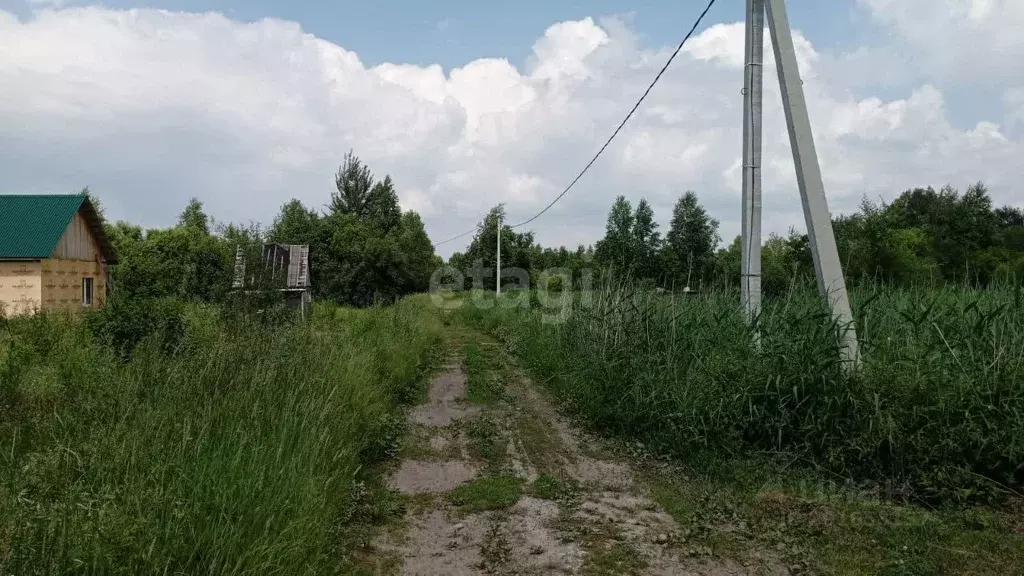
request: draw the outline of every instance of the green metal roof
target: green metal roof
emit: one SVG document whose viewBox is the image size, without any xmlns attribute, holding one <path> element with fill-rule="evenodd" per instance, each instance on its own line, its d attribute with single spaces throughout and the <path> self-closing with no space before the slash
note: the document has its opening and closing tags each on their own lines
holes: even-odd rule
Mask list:
<svg viewBox="0 0 1024 576">
<path fill-rule="evenodd" d="M 100 250 L 110 264 L 117 261 L 102 224 L 102 220 L 86 197 L 80 194 L 61 194 L 57 195 L 0 195 L 0 259 L 44 259 L 50 257 L 75 213 L 80 211 L 98 241 Z"/>
</svg>

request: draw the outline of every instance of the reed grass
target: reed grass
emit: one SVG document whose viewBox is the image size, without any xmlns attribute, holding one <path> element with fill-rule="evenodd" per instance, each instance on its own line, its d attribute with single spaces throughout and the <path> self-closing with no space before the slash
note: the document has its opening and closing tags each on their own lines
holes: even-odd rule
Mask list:
<svg viewBox="0 0 1024 576">
<path fill-rule="evenodd" d="M 876 485 L 901 495 L 934 502 L 989 501 L 1020 490 L 1024 480 L 1024 307 L 1019 289 L 978 291 L 954 287 L 903 289 L 884 286 L 862 286 L 851 294 L 863 353 L 859 371 L 846 374 L 839 360 L 835 325 L 812 287 L 797 288 L 788 296 L 766 302 L 756 324 L 759 342 L 739 311 L 737 294 L 723 292 L 675 298 L 615 285 L 577 298 L 563 322 L 547 322 L 553 315 L 534 304 L 530 309 L 463 305 L 456 313 L 462 320 L 495 333 L 566 404 L 596 428 L 643 443 L 654 450 L 687 459 L 710 455 L 779 454 L 848 480 Z"/>
</svg>

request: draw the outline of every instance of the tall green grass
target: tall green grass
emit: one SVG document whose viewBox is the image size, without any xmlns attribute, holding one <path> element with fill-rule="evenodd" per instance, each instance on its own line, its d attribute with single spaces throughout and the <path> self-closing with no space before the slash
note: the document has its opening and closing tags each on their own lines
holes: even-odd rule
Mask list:
<svg viewBox="0 0 1024 576">
<path fill-rule="evenodd" d="M 760 346 L 753 345 L 754 333 L 740 314 L 737 295 L 721 293 L 675 299 L 637 290 L 607 289 L 590 294 L 591 306 L 581 306 L 578 299 L 563 323 L 544 322 L 554 314 L 533 309 L 463 307 L 456 313 L 466 321 L 495 332 L 568 405 L 598 428 L 645 442 L 654 449 L 683 457 L 755 453 L 778 454 L 845 479 L 871 482 L 903 495 L 934 501 L 963 501 L 995 498 L 1024 485 L 1024 304 L 1016 291 L 974 291 L 952 288 L 904 290 L 878 286 L 855 290 L 853 300 L 862 346 L 862 368 L 852 377 L 843 372 L 838 356 L 836 329 L 813 290 L 797 291 L 788 297 L 766 302 L 759 322 Z"/>
<path fill-rule="evenodd" d="M 79 573 L 298 574 L 333 573 L 345 567 L 345 537 L 359 469 L 381 453 L 393 431 L 397 403 L 412 396 L 440 343 L 440 321 L 423 298 L 385 308 L 356 311 L 318 308 L 311 324 L 287 324 L 275 327 L 252 323 L 223 324 L 215 310 L 193 308 L 187 318 L 185 339 L 171 352 L 157 336 L 141 340 L 127 362 L 116 349 L 98 343 L 81 320 L 47 317 L 12 320 L 0 340 L 0 368 L 6 393 L 0 413 L 0 573 L 29 574 Z"/>
</svg>

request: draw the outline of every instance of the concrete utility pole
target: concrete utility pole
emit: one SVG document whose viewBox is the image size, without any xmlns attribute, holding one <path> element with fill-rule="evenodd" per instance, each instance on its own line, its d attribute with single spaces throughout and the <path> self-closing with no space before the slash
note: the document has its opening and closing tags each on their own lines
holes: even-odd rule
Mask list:
<svg viewBox="0 0 1024 576">
<path fill-rule="evenodd" d="M 795 53 L 791 30 L 784 0 L 760 0 L 765 4 L 768 26 L 772 39 L 781 92 L 798 182 L 819 290 L 828 303 L 833 317 L 842 328 L 841 338 L 842 358 L 851 370 L 859 361 L 858 343 L 850 305 L 832 226 Z M 755 284 L 747 284 L 747 279 L 756 278 L 757 290 L 756 302 L 760 301 L 760 201 L 759 189 L 760 175 L 757 168 L 748 168 L 760 154 L 760 122 L 761 108 L 754 106 L 756 82 L 752 75 L 755 52 L 763 51 L 763 33 L 752 30 L 763 13 L 757 10 L 756 0 L 748 0 L 747 27 L 748 48 L 745 84 L 750 83 L 746 96 L 750 101 L 744 112 L 745 118 L 749 114 L 751 118 L 744 128 L 746 134 L 744 154 L 744 213 L 750 215 L 750 221 L 744 220 L 744 229 L 748 235 L 744 240 L 744 282 L 747 292 L 744 302 L 748 311 L 755 298 L 750 291 Z M 753 245 L 756 240 L 758 247 L 755 252 Z M 751 242 L 747 248 L 748 237 Z"/>
<path fill-rule="evenodd" d="M 501 295 L 501 232 L 502 224 L 501 211 L 499 211 L 497 217 L 497 255 L 496 278 L 496 295 Z"/>
<path fill-rule="evenodd" d="M 764 0 L 746 0 L 746 46 L 744 88 L 743 165 L 742 227 L 741 302 L 749 320 L 756 318 L 761 309 L 761 190 L 762 128 L 764 17 L 765 13 Z"/>
</svg>

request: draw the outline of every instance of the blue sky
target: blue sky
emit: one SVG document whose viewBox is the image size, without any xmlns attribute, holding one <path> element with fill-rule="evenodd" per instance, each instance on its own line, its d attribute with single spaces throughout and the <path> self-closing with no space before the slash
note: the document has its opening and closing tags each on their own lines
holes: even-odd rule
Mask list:
<svg viewBox="0 0 1024 576">
<path fill-rule="evenodd" d="M 439 63 L 448 68 L 482 57 L 506 57 L 520 64 L 538 36 L 554 22 L 612 15 L 627 16 L 644 41 L 658 45 L 678 42 L 705 4 L 705 0 L 518 0 L 514 2 L 493 2 L 466 0 L 374 0 L 370 1 L 286 0 L 222 0 L 214 2 L 195 0 L 108 0 L 97 4 L 113 8 L 147 7 L 190 12 L 217 11 L 245 22 L 271 17 L 300 22 L 306 31 L 356 51 L 368 65 L 389 61 L 422 64 Z M 850 0 L 789 0 L 789 10 L 793 26 L 802 30 L 815 45 L 834 46 L 849 42 L 856 36 L 852 23 L 867 16 Z M 742 18 L 744 0 L 718 0 L 707 20 L 708 24 Z M 26 0 L 0 0 L 0 8 L 25 16 L 38 5 Z"/>
</svg>

